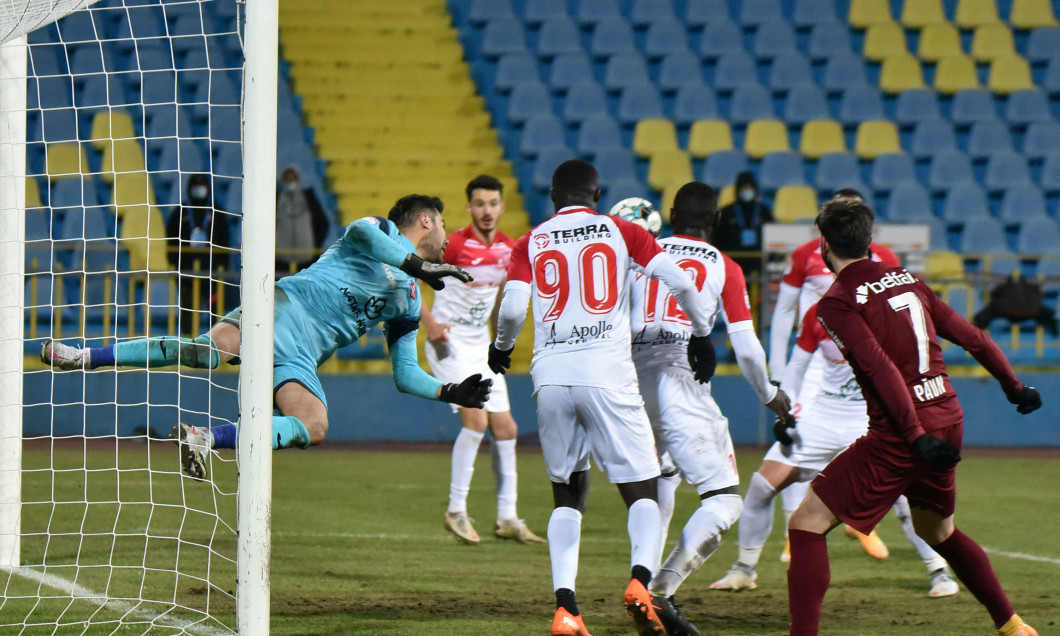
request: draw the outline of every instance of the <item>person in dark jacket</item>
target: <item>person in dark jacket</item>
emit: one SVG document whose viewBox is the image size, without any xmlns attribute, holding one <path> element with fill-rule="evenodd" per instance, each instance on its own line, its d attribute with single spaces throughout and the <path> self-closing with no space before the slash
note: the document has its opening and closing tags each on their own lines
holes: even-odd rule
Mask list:
<svg viewBox="0 0 1060 636">
<path fill-rule="evenodd" d="M 726 253 L 760 252 L 762 247 L 762 225 L 773 222 L 774 218 L 771 208 L 762 202 L 754 175 L 749 171 L 738 173 L 735 185 L 737 200 L 721 209 L 719 226 L 715 236 L 714 245 Z M 761 255 L 749 256 L 739 255 L 733 257 L 743 270 L 749 283 L 761 269 Z"/>
<path fill-rule="evenodd" d="M 312 188 L 303 186 L 298 169 L 294 165 L 285 167 L 281 175 L 281 186 L 277 194 L 276 215 L 276 264 L 277 278 L 296 272 L 312 264 L 317 258 L 328 232 L 330 223 Z"/>
</svg>

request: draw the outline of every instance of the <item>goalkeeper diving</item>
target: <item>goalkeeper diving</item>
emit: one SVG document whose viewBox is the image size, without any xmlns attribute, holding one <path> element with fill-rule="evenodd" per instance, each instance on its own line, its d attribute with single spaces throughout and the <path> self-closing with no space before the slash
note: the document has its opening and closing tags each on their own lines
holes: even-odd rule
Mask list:
<svg viewBox="0 0 1060 636">
<path fill-rule="evenodd" d="M 459 383 L 443 383 L 418 367 L 417 338 L 421 306 L 416 278 L 437 289 L 444 288 L 443 278 L 451 276 L 464 283 L 473 280 L 467 270 L 441 262 L 447 240 L 440 199 L 421 195 L 408 195 L 398 200 L 386 218 L 370 217 L 351 222 L 341 237 L 315 263 L 297 274 L 277 280 L 275 294 L 273 450 L 321 444 L 329 428 L 326 398 L 316 371 L 338 349 L 355 342 L 377 323 L 383 322 L 396 387 L 402 392 L 472 408 L 483 408 L 493 382 L 475 373 Z M 98 348 L 78 348 L 48 339 L 42 345 L 41 360 L 53 367 L 66 370 L 118 367 L 158 368 L 176 365 L 212 369 L 239 356 L 241 309 L 235 308 L 206 333 L 194 338 L 172 336 L 128 340 Z M 207 428 L 178 423 L 172 435 L 180 440 L 182 467 L 187 475 L 204 480 L 208 474 L 206 455 L 210 448 L 235 448 L 237 424 L 229 423 Z"/>
</svg>

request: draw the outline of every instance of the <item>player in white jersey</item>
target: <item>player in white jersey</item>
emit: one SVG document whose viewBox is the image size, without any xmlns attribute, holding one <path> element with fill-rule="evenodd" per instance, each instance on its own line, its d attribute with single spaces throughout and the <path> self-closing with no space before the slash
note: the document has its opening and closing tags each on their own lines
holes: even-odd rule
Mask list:
<svg viewBox="0 0 1060 636">
<path fill-rule="evenodd" d="M 496 299 L 505 277 L 514 241 L 497 229 L 497 220 L 504 213 L 503 184 L 493 176 L 479 175 L 465 187 L 470 225 L 451 234 L 443 257 L 445 263 L 462 266 L 475 278 L 471 283 L 449 285 L 435 293 L 433 307 L 422 307 L 421 316 L 428 335 L 425 355 L 433 376 L 440 378 L 462 378 L 471 373 L 481 373 L 493 382 L 489 399 L 482 409 L 453 406 L 453 410 L 461 416 L 462 426 L 453 446 L 449 503 L 443 526 L 462 542 L 476 546 L 481 541 L 467 513 L 467 501 L 478 451 L 488 425 L 492 435 L 491 457 L 497 485 L 497 512 L 494 535 L 524 543 L 545 543 L 517 515 L 516 423 L 512 416 L 504 377 L 489 370 L 487 364 L 488 347 L 491 339 L 490 324 L 495 322 Z"/>
<path fill-rule="evenodd" d="M 753 474 L 744 502 L 744 513 L 740 521 L 738 559 L 726 576 L 713 584 L 711 588 L 729 590 L 756 589 L 756 566 L 773 523 L 772 503 L 777 494 L 794 483 L 808 483 L 837 455 L 865 433 L 869 426 L 865 399 L 851 367 L 818 321 L 815 303 L 804 315 L 798 339 L 781 386 L 783 390 L 798 394 L 813 356 L 820 355 L 823 359 L 820 387 L 816 398 L 808 408 L 804 408 L 796 428 L 789 428 L 780 421 L 774 429 L 778 441 L 770 450 L 758 471 Z M 906 535 L 926 566 L 930 580 L 929 596 L 934 598 L 955 595 L 959 590 L 942 557 L 914 532 L 911 521 Z"/>
<path fill-rule="evenodd" d="M 716 551 L 724 535 L 740 516 L 739 478 L 727 421 L 712 396 L 709 384 L 703 386 L 694 381 L 683 351 L 691 334 L 689 320 L 657 282 L 640 276 L 632 285 L 631 318 L 633 335 L 632 350 L 640 387 L 660 454 L 668 452 L 685 479 L 696 488 L 702 503 L 683 528 L 679 541 L 651 582 L 650 590 L 656 610 L 669 635 L 700 633 L 683 618 L 671 599 L 682 582 Z M 719 307 L 741 370 L 761 401 L 779 416 L 787 416 L 791 405 L 786 393 L 770 383 L 766 366 L 766 355 L 754 330 L 743 272 L 736 262 L 709 243 L 719 220 L 716 192 L 706 184 L 691 181 L 677 191 L 670 216 L 675 235 L 658 242 L 694 280 L 699 295 L 708 303 Z"/>
<path fill-rule="evenodd" d="M 645 412 L 632 359 L 628 279 L 635 270 L 664 282 L 693 325 L 686 351 L 695 379 L 705 384 L 714 373 L 715 362 L 709 324 L 717 306 L 695 292 L 695 285 L 643 228 L 627 221 L 595 212 L 600 193 L 596 168 L 579 159 L 562 163 L 553 174 L 551 196 L 557 214 L 520 238 L 515 245 L 499 314 L 496 339 L 489 349 L 489 366 L 498 373 L 510 365 L 510 355 L 532 298 L 535 330 L 534 352 L 531 367 L 542 450 L 556 505 L 549 522 L 548 535 L 556 605 L 551 634 L 588 636 L 575 597 L 582 515 L 586 505 L 590 453 L 619 490 L 628 508 L 628 531 L 631 543 L 631 579 L 622 599 L 640 634 L 665 634 L 646 588 L 661 557 L 661 525 L 657 497 L 657 478 L 660 472 L 650 423 Z"/>
</svg>

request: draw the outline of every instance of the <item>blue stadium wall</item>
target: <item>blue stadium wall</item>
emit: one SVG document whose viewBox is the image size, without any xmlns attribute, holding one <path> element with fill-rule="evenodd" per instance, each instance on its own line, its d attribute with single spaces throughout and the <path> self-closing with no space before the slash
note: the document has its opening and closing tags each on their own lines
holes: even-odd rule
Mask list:
<svg viewBox="0 0 1060 636">
<path fill-rule="evenodd" d="M 214 382 L 223 388 L 211 387 L 203 375 L 180 375 L 170 372 L 125 371 L 92 373 L 27 372 L 24 381 L 24 429 L 27 436 L 49 435 L 130 436 L 149 430 L 156 437 L 165 437 L 178 418 L 201 425 L 237 418 L 236 373 L 215 373 Z M 389 376 L 324 375 L 321 379 L 329 400 L 330 426 L 328 440 L 362 442 L 387 440 L 424 442 L 454 440 L 461 424 L 448 405 L 399 394 Z M 1032 373 L 1020 377 L 1041 391 L 1047 406 L 1030 416 L 1018 416 L 991 378 L 952 378 L 966 414 L 966 444 L 982 446 L 1060 446 L 1060 431 L 1051 402 L 1060 394 L 1060 374 Z M 766 444 L 771 421 L 742 376 L 720 376 L 713 381 L 716 399 L 729 418 L 732 437 L 737 444 Z M 512 376 L 508 381 L 513 411 L 523 435 L 536 432 L 535 406 L 530 395 L 532 386 L 529 376 Z M 113 405 L 84 407 L 83 395 L 91 395 L 94 403 L 112 395 Z M 146 404 L 180 403 L 182 413 L 174 406 L 150 406 Z"/>
</svg>

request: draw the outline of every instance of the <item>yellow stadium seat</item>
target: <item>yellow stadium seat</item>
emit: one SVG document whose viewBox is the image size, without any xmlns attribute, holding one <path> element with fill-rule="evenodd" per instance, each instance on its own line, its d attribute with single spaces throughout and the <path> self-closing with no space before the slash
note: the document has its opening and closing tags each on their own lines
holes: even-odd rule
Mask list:
<svg viewBox="0 0 1060 636">
<path fill-rule="evenodd" d="M 873 24 L 884 22 L 888 22 L 893 20 L 890 9 L 889 0 L 851 0 L 848 15 L 848 23 L 852 26 L 859 29 L 864 29 Z"/>
<path fill-rule="evenodd" d="M 964 54 L 961 44 L 959 31 L 950 23 L 944 22 L 925 26 L 920 33 L 917 54 L 921 59 L 931 62 L 936 62 L 945 57 Z"/>
<path fill-rule="evenodd" d="M 978 62 L 990 62 L 996 59 L 1016 55 L 1015 45 L 1012 33 L 1007 26 L 999 22 L 984 25 L 975 29 L 971 47 L 971 57 Z"/>
<path fill-rule="evenodd" d="M 1034 88 L 1029 65 L 1025 59 L 1017 55 L 996 59 L 990 64 L 987 86 L 993 92 L 1006 95 L 1014 91 Z"/>
<path fill-rule="evenodd" d="M 786 124 L 778 120 L 757 120 L 750 123 L 747 128 L 744 147 L 745 154 L 755 159 L 759 159 L 770 153 L 791 150 Z"/>
<path fill-rule="evenodd" d="M 77 176 L 89 173 L 87 156 L 83 147 L 76 142 L 48 143 L 45 152 L 45 170 L 50 180 L 66 177 Z"/>
<path fill-rule="evenodd" d="M 924 273 L 927 278 L 932 279 L 963 279 L 965 272 L 963 259 L 960 255 L 953 252 L 945 251 L 932 251 L 927 254 L 924 267 Z"/>
<path fill-rule="evenodd" d="M 997 11 L 996 0 L 958 0 L 954 21 L 961 29 L 972 29 L 983 25 L 1000 21 Z"/>
<path fill-rule="evenodd" d="M 774 217 L 777 222 L 786 223 L 791 223 L 800 221 L 813 220 L 818 212 L 817 192 L 811 187 L 793 185 L 780 187 L 776 193 L 774 207 Z"/>
<path fill-rule="evenodd" d="M 881 120 L 863 121 L 857 128 L 855 140 L 855 152 L 861 159 L 872 159 L 882 154 L 902 152 L 897 128 L 893 122 Z"/>
<path fill-rule="evenodd" d="M 908 53 L 904 30 L 897 22 L 891 21 L 874 24 L 868 27 L 865 35 L 863 47 L 863 56 L 873 61 L 880 61 L 888 57 Z"/>
<path fill-rule="evenodd" d="M 662 216 L 665 222 L 669 222 L 670 214 L 675 196 L 677 192 L 683 184 L 673 183 L 665 187 L 661 192 L 661 196 L 658 209 Z"/>
<path fill-rule="evenodd" d="M 638 156 L 645 157 L 650 157 L 661 151 L 668 151 L 678 149 L 676 129 L 671 121 L 664 119 L 647 119 L 638 122 L 634 130 L 633 149 Z"/>
<path fill-rule="evenodd" d="M 36 178 L 32 177 L 26 177 L 25 194 L 25 208 L 38 208 L 44 206 L 40 194 L 39 185 Z"/>
<path fill-rule="evenodd" d="M 879 88 L 886 93 L 895 94 L 907 90 L 920 89 L 925 87 L 919 59 L 909 53 L 885 58 L 882 63 L 879 84 Z"/>
<path fill-rule="evenodd" d="M 941 93 L 950 94 L 961 90 L 979 88 L 980 86 L 975 62 L 968 56 L 960 55 L 943 58 L 937 64 L 934 82 L 934 88 Z"/>
<path fill-rule="evenodd" d="M 689 154 L 685 151 L 676 148 L 671 150 L 659 151 L 650 160 L 647 177 L 647 183 L 656 190 L 662 190 L 666 187 L 675 183 L 683 185 L 693 180 L 693 173 Z"/>
<path fill-rule="evenodd" d="M 724 207 L 733 203 L 736 201 L 735 185 L 733 183 L 722 188 L 719 195 L 718 206 L 719 208 Z"/>
<path fill-rule="evenodd" d="M 915 29 L 920 29 L 930 24 L 944 23 L 946 20 L 940 0 L 905 0 L 901 13 L 900 21 L 906 28 Z"/>
<path fill-rule="evenodd" d="M 731 130 L 729 123 L 723 120 L 698 120 L 691 125 L 688 147 L 689 152 L 696 158 L 704 158 L 715 152 L 730 150 L 734 149 Z"/>
<path fill-rule="evenodd" d="M 112 187 L 112 196 L 111 205 L 117 208 L 115 214 L 121 214 L 121 208 L 128 206 L 156 205 L 156 200 L 150 180 L 146 172 L 116 173 Z"/>
<path fill-rule="evenodd" d="M 91 143 L 97 150 L 101 150 L 113 140 L 127 140 L 136 138 L 132 120 L 128 113 L 117 110 L 110 111 L 106 110 L 100 110 L 93 117 L 90 134 Z"/>
<path fill-rule="evenodd" d="M 844 138 L 842 126 L 839 122 L 828 120 L 812 120 L 805 123 L 802 128 L 799 147 L 799 151 L 803 156 L 813 159 L 817 159 L 823 154 L 835 152 L 843 152 L 847 150 Z"/>
<path fill-rule="evenodd" d="M 145 170 L 145 153 L 139 142 L 134 139 L 122 139 L 106 144 L 103 149 L 100 177 L 105 183 L 113 183 L 115 173 L 137 172 Z"/>
<path fill-rule="evenodd" d="M 1050 0 L 1013 0 L 1009 21 L 1014 28 L 1021 29 L 1031 29 L 1041 27 L 1056 27 L 1058 23 Z"/>
</svg>

